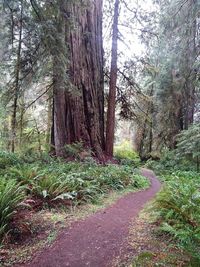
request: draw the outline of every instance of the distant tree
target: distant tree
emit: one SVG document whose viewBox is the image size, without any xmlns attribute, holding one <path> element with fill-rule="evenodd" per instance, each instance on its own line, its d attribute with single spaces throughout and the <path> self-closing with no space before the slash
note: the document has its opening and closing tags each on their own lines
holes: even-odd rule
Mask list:
<svg viewBox="0 0 200 267">
<path fill-rule="evenodd" d="M 177 148 L 176 150 L 180 158 L 181 157 L 188 157 L 194 161 L 196 162 L 197 167 L 197 171 L 199 171 L 200 161 L 200 124 L 193 124 L 195 125 L 191 125 L 188 130 L 185 130 L 181 132 L 178 136 L 177 141 Z"/>
<path fill-rule="evenodd" d="M 117 82 L 117 67 L 118 47 L 118 30 L 119 10 L 119 0 L 115 0 L 114 14 L 113 23 L 112 45 L 111 61 L 110 76 L 109 88 L 108 105 L 107 115 L 106 132 L 106 154 L 111 157 L 113 156 L 114 139 L 115 127 L 115 116 L 116 100 L 116 96 L 117 88 L 116 90 Z"/>
</svg>

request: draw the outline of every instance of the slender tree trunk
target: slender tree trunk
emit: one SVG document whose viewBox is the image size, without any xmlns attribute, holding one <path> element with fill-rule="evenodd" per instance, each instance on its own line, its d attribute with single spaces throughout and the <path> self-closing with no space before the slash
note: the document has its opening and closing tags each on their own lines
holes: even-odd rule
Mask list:
<svg viewBox="0 0 200 267">
<path fill-rule="evenodd" d="M 52 98 L 51 94 L 48 94 L 49 97 L 48 102 L 47 120 L 47 124 L 46 137 L 46 144 L 49 148 L 50 142 L 51 131 L 52 123 Z"/>
<path fill-rule="evenodd" d="M 83 0 L 78 3 L 69 3 L 67 7 L 67 12 L 70 16 L 66 22 L 69 26 L 69 22 L 74 26 L 66 29 L 65 41 L 68 48 L 67 50 L 69 63 L 65 71 L 68 70 L 64 77 L 65 79 L 68 74 L 68 80 L 64 84 L 63 73 L 61 75 L 57 68 L 58 62 L 54 62 L 54 110 L 53 137 L 52 141 L 55 145 L 55 151 L 57 156 L 65 156 L 64 148 L 65 144 L 71 144 L 75 142 L 81 142 L 85 148 L 90 148 L 100 160 L 103 156 L 104 144 L 104 117 L 103 64 L 102 28 L 102 0 L 88 1 L 87 6 Z"/>
<path fill-rule="evenodd" d="M 17 109 L 19 93 L 20 85 L 19 85 L 20 67 L 21 52 L 22 44 L 22 40 L 23 22 L 23 1 L 21 1 L 21 12 L 19 24 L 19 38 L 18 42 L 17 59 L 15 71 L 15 79 L 14 92 L 13 109 L 11 123 L 11 151 L 14 152 L 15 150 L 16 133 L 17 117 L 16 119 L 17 113 Z"/>
<path fill-rule="evenodd" d="M 149 104 L 151 105 L 150 110 L 150 123 L 149 128 L 150 126 L 149 133 L 149 149 L 148 154 L 150 157 L 153 150 L 153 119 L 154 109 L 153 94 L 153 89 L 154 89 L 152 85 L 151 98 L 152 96 L 152 102 Z"/>
<path fill-rule="evenodd" d="M 34 120 L 35 122 L 36 131 L 37 135 L 38 145 L 38 151 L 41 158 L 42 155 L 42 148 L 41 135 L 40 137 L 41 134 L 39 129 L 38 126 L 36 119 Z"/>
<path fill-rule="evenodd" d="M 188 127 L 192 124 L 194 120 L 195 102 L 195 89 L 196 74 L 194 70 L 194 64 L 196 59 L 197 53 L 196 37 L 197 33 L 197 23 L 196 19 L 193 19 L 192 23 L 188 28 L 186 32 L 186 36 L 185 38 L 187 42 L 187 49 L 185 55 L 184 53 L 185 60 L 185 64 L 184 64 L 187 71 L 187 74 L 185 86 L 185 102 L 184 111 L 185 109 L 184 116 L 184 129 L 188 129 Z M 187 18 L 189 23 L 191 20 L 191 18 L 194 18 L 197 10 L 196 9 L 196 0 L 189 0 L 187 3 L 186 7 L 188 10 Z"/>
<path fill-rule="evenodd" d="M 106 134 L 106 154 L 111 157 L 113 156 L 114 137 L 115 125 L 115 110 L 116 94 L 117 74 L 117 61 L 118 55 L 117 57 L 118 49 L 118 29 L 119 9 L 119 0 L 115 0 L 114 15 L 113 27 L 112 44 L 112 52 L 111 59 L 110 80 L 109 89 L 108 108 L 107 113 Z"/>
<path fill-rule="evenodd" d="M 19 129 L 20 131 L 19 142 L 19 146 L 21 150 L 23 142 L 23 137 L 24 121 L 25 105 L 24 100 L 24 96 L 23 94 L 22 100 L 22 104 L 20 110 L 20 123 L 19 127 L 20 125 Z"/>
</svg>

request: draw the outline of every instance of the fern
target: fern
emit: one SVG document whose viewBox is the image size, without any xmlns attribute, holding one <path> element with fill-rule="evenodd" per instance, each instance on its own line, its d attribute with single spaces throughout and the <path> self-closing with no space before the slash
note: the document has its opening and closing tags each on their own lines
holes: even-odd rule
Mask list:
<svg viewBox="0 0 200 267">
<path fill-rule="evenodd" d="M 16 211 L 18 205 L 24 198 L 25 197 L 24 192 L 24 188 L 15 181 L 17 180 L 11 180 L 7 181 L 5 178 L 1 178 L 0 181 L 0 241 L 2 240 L 4 236 L 9 230 L 9 223 L 11 222 L 12 218 L 12 217 Z"/>
<path fill-rule="evenodd" d="M 179 245 L 191 253 L 192 255 L 200 260 L 200 177 L 197 173 L 191 172 L 180 172 L 180 171 L 168 176 L 166 184 L 161 192 L 159 193 L 153 206 L 156 212 L 158 220 L 161 225 L 161 230 L 170 234 L 177 240 L 179 241 Z"/>
</svg>

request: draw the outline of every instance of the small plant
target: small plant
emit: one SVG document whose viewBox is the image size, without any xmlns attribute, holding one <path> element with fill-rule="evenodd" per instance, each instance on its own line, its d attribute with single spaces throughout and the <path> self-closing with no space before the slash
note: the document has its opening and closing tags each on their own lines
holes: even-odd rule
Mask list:
<svg viewBox="0 0 200 267">
<path fill-rule="evenodd" d="M 64 145 L 66 146 L 64 147 L 66 156 L 73 159 L 84 160 L 86 158 L 91 157 L 92 154 L 90 150 L 85 150 L 85 148 L 84 148 L 82 143 L 80 142 L 76 142 L 76 143 Z"/>
<path fill-rule="evenodd" d="M 9 225 L 12 219 L 13 215 L 14 215 L 19 204 L 25 197 L 24 190 L 24 188 L 15 181 L 17 180 L 5 180 L 7 179 L 1 177 L 0 182 L 0 240 L 1 242 L 3 238 L 6 233 L 10 230 Z"/>
<path fill-rule="evenodd" d="M 8 169 L 8 173 L 7 176 L 11 178 L 15 179 L 19 182 L 24 185 L 29 185 L 31 184 L 33 179 L 37 176 L 38 170 L 39 169 L 38 166 L 34 165 L 26 164 L 19 165 L 19 164 L 15 166 Z"/>
<path fill-rule="evenodd" d="M 59 196 L 63 194 L 68 192 L 68 182 L 64 180 L 65 181 L 63 181 L 56 176 L 51 174 L 47 175 L 45 174 L 41 174 L 34 178 L 33 186 L 32 191 L 32 195 L 36 196 L 43 199 L 47 201 L 49 200 L 53 200 Z"/>
</svg>

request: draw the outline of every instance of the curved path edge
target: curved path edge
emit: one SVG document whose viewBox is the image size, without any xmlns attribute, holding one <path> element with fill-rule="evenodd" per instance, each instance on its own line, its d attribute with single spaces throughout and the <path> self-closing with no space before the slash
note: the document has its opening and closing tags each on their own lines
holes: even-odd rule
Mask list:
<svg viewBox="0 0 200 267">
<path fill-rule="evenodd" d="M 161 184 L 152 171 L 146 169 L 142 169 L 141 172 L 143 176 L 147 177 L 150 181 L 151 185 L 148 189 L 141 191 L 130 193 L 120 199 L 115 203 L 109 207 L 94 214 L 82 221 L 75 222 L 67 229 L 60 234 L 55 242 L 52 246 L 45 249 L 33 259 L 33 260 L 30 264 L 26 264 L 27 267 L 66 267 L 64 266 L 73 267 L 104 267 L 109 266 L 109 264 L 114 258 L 118 256 L 122 247 L 126 246 L 127 239 L 129 232 L 129 227 L 131 222 L 139 213 L 145 204 L 154 197 L 156 193 L 160 190 Z"/>
</svg>

